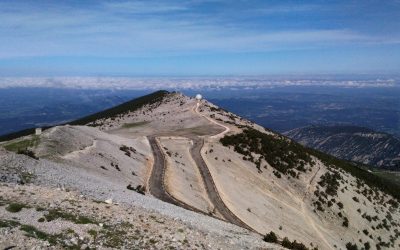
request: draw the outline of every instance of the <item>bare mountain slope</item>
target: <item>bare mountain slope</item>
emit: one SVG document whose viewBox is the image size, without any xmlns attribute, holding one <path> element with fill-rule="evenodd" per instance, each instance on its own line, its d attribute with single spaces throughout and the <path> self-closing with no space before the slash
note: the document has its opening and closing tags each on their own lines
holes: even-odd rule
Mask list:
<svg viewBox="0 0 400 250">
<path fill-rule="evenodd" d="M 68 190 L 81 195 L 86 200 L 85 207 L 94 206 L 98 200 L 121 204 L 98 207 L 99 215 L 110 209 L 129 211 L 135 219 L 139 213 L 144 219 L 133 220 L 127 215 L 109 216 L 106 223 L 124 230 L 116 223 L 130 223 L 134 227 L 146 222 L 150 232 L 160 231 L 161 235 L 156 239 L 146 233 L 140 233 L 139 239 L 123 237 L 115 247 L 147 246 L 147 248 L 164 249 L 170 245 L 178 248 L 211 249 L 241 249 L 278 248 L 283 247 L 295 249 L 355 249 L 355 245 L 365 249 L 399 249 L 400 217 L 398 190 L 353 164 L 338 160 L 322 153 L 308 149 L 280 135 L 276 134 L 203 100 L 199 101 L 181 94 L 163 92 L 162 96 L 123 111 L 102 116 L 90 121 L 86 126 L 62 126 L 49 129 L 39 137 L 30 136 L 3 143 L 3 147 L 20 153 L 1 151 L 0 158 L 2 181 L 6 191 L 2 196 L 7 209 L 13 199 L 34 206 L 31 201 L 14 190 L 45 190 L 50 187 L 60 187 L 60 197 Z M 89 236 L 84 243 L 90 246 L 103 246 L 112 235 L 106 230 L 93 229 L 100 233 L 99 241 Z M 21 226 L 4 223 L 14 235 L 21 233 Z M 11 214 L 2 206 L 0 210 L 1 220 L 10 220 Z M 81 237 L 87 237 L 80 226 L 73 226 Z M 44 231 L 50 222 L 34 225 Z M 81 214 L 91 215 L 90 210 L 80 209 Z M 42 201 L 51 203 L 52 198 L 40 197 Z M 263 235 L 268 234 L 264 239 L 278 244 L 263 243 Z M 49 244 L 62 245 L 57 237 L 56 243 L 48 240 Z M 26 224 L 33 223 L 22 219 L 23 213 L 20 221 Z M 200 237 L 192 237 L 188 235 L 197 233 Z M 63 207 L 56 203 L 57 208 L 63 211 Z M 166 224 L 162 230 L 158 224 Z M 278 235 L 275 240 L 271 231 Z"/>
</svg>

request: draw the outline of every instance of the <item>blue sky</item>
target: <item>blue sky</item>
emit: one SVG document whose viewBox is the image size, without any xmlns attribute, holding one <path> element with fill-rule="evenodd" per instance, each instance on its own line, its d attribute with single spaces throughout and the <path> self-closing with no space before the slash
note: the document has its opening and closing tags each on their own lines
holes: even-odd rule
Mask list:
<svg viewBox="0 0 400 250">
<path fill-rule="evenodd" d="M 93 75 L 108 76 L 121 75 L 126 76 L 235 75 L 302 74 L 386 74 L 400 73 L 400 0 L 376 1 L 369 0 L 357 1 L 271 1 L 234 0 L 142 1 L 85 1 L 81 0 L 67 1 L 34 1 L 0 0 L 0 76 L 80 76 Z"/>
</svg>

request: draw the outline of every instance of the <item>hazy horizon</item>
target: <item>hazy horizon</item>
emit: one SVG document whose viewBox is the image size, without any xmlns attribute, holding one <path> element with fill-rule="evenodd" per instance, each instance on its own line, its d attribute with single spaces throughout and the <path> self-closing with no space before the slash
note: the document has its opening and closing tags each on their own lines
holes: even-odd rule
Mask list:
<svg viewBox="0 0 400 250">
<path fill-rule="evenodd" d="M 99 77 L 86 76 L 66 77 L 0 77 L 0 88 L 25 87 L 63 88 L 80 89 L 139 89 L 159 90 L 164 89 L 169 90 L 200 89 L 243 88 L 253 89 L 262 88 L 267 88 L 291 86 L 325 86 L 334 87 L 357 88 L 374 87 L 372 88 L 391 87 L 400 87 L 400 76 L 396 75 L 330 75 L 298 76 L 294 75 L 290 76 L 285 75 L 281 76 L 276 75 L 274 76 L 201 76 L 147 77 L 107 77 L 103 76 Z"/>
</svg>

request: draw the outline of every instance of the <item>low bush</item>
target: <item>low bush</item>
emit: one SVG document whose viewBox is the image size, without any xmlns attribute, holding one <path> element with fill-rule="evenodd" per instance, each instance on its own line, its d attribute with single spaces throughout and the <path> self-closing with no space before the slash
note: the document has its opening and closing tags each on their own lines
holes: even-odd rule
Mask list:
<svg viewBox="0 0 400 250">
<path fill-rule="evenodd" d="M 12 228 L 17 226 L 21 224 L 20 223 L 16 221 L 10 220 L 4 220 L 0 219 L 0 228 L 4 228 L 7 227 Z"/>
<path fill-rule="evenodd" d="M 342 224 L 343 227 L 348 227 L 349 225 L 349 221 L 347 217 L 344 217 L 344 220 Z"/>
<path fill-rule="evenodd" d="M 349 241 L 346 245 L 346 249 L 349 250 L 358 250 L 358 249 L 357 245 L 350 242 Z"/>
<path fill-rule="evenodd" d="M 19 212 L 24 208 L 28 208 L 28 206 L 24 204 L 20 203 L 10 203 L 6 208 L 6 210 L 12 213 L 15 213 Z"/>
<path fill-rule="evenodd" d="M 309 155 L 300 144 L 298 144 L 282 136 L 266 134 L 252 128 L 246 128 L 243 133 L 226 136 L 219 141 L 225 146 L 232 146 L 237 153 L 242 154 L 244 159 L 253 162 L 255 165 L 263 159 L 279 172 L 286 175 L 290 175 L 293 177 L 298 176 L 295 170 L 300 171 L 304 169 L 305 164 L 314 165 L 314 163 Z M 261 155 L 259 159 L 254 159 L 253 154 Z"/>
<path fill-rule="evenodd" d="M 278 242 L 278 238 L 276 234 L 272 231 L 271 232 L 265 235 L 263 239 L 264 241 L 272 243 L 276 243 Z"/>
<path fill-rule="evenodd" d="M 53 210 L 49 210 L 47 214 L 44 215 L 45 219 L 49 222 L 57 219 L 61 219 L 73 222 L 77 224 L 96 224 L 96 222 L 90 218 L 86 217 L 87 216 L 78 215 L 66 212 L 56 209 L 51 209 Z"/>
<path fill-rule="evenodd" d="M 282 240 L 281 245 L 286 248 L 291 249 L 292 245 L 292 244 L 288 238 L 286 237 Z"/>
<path fill-rule="evenodd" d="M 326 172 L 323 176 L 322 174 L 321 179 L 318 183 L 321 187 L 325 187 L 326 191 L 325 190 L 326 194 L 327 194 L 331 196 L 335 196 L 337 195 L 337 191 L 340 185 L 339 180 L 343 179 L 342 178 L 340 174 L 338 172 L 334 171 L 335 172 Z"/>
<path fill-rule="evenodd" d="M 30 225 L 21 225 L 19 229 L 25 232 L 26 232 L 26 236 L 30 237 L 44 240 L 48 240 L 49 236 L 47 233 L 41 231 Z"/>
<path fill-rule="evenodd" d="M 130 190 L 134 191 L 143 195 L 145 195 L 146 190 L 145 186 L 141 185 L 137 185 L 136 187 L 133 187 L 130 183 L 127 187 L 128 190 Z"/>
<path fill-rule="evenodd" d="M 26 148 L 25 149 L 21 149 L 17 151 L 17 154 L 22 154 L 32 158 L 36 160 L 40 159 L 35 155 L 35 153 L 34 152 Z"/>
</svg>

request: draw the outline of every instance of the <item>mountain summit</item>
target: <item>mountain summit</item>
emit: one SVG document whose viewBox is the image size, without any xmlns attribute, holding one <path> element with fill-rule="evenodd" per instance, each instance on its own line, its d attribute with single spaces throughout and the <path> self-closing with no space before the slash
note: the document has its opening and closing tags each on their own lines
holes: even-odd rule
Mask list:
<svg viewBox="0 0 400 250">
<path fill-rule="evenodd" d="M 44 246 L 102 248 L 127 248 L 164 249 L 168 248 L 195 249 L 317 249 L 399 248 L 400 225 L 399 190 L 356 165 L 304 147 L 282 135 L 273 132 L 216 106 L 204 99 L 200 100 L 175 92 L 160 91 L 64 125 L 47 129 L 40 135 L 28 135 L 3 142 L 0 157 L 1 190 L 0 225 L 9 232 L 8 236 L 0 235 L 0 242 L 22 246 Z"/>
</svg>

